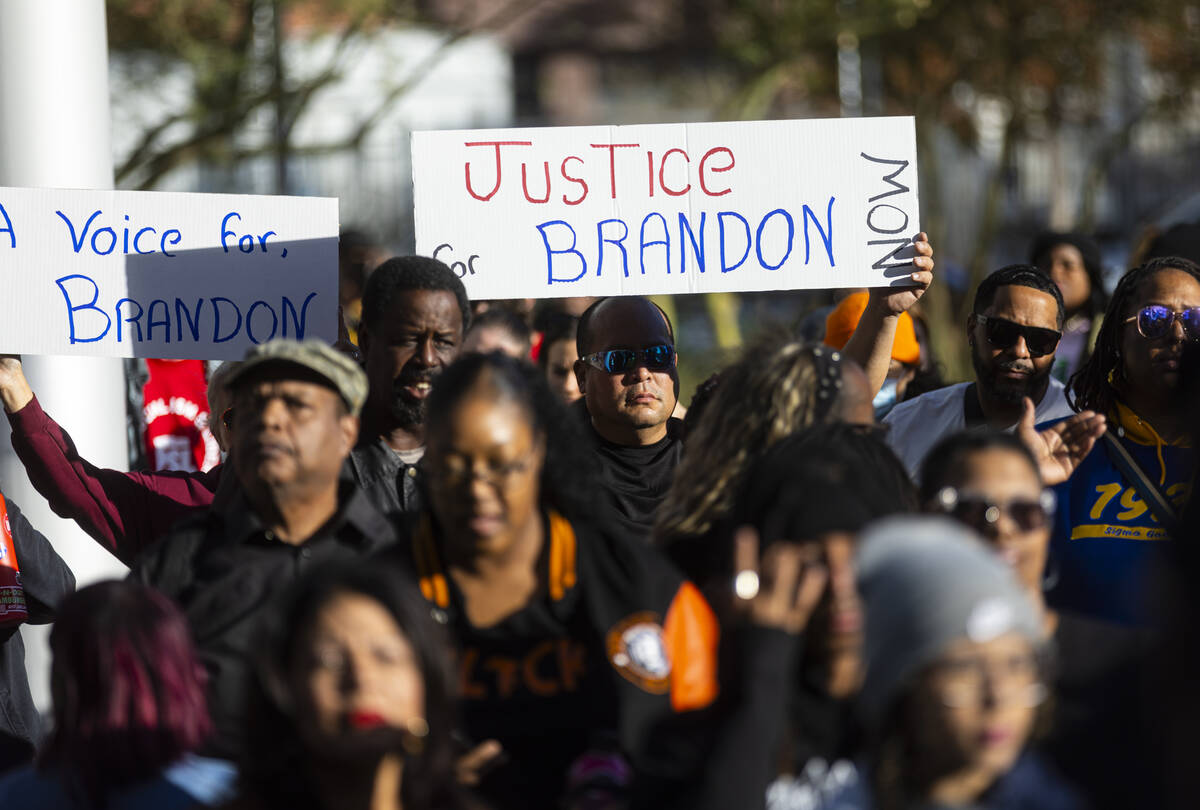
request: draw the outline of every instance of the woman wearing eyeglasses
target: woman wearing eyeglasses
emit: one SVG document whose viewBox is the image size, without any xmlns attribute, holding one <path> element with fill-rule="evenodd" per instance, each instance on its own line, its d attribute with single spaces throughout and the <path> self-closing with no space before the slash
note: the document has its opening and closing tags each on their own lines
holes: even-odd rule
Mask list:
<svg viewBox="0 0 1200 810">
<path fill-rule="evenodd" d="M 922 468 L 921 500 L 927 511 L 945 513 L 979 533 L 1013 569 L 1038 612 L 1043 633 L 1057 654 L 1053 668 L 1054 726 L 1044 748 L 1061 771 L 1087 792 L 1090 803 L 1095 809 L 1136 807 L 1146 801 L 1145 787 L 1128 776 L 1134 769 L 1149 772 L 1153 765 L 1138 744 L 1141 719 L 1146 713 L 1141 697 L 1143 665 L 1147 662 L 1151 639 L 1144 631 L 1046 607 L 1043 592 L 1054 588 L 1060 566 L 1056 559 L 1047 560 L 1054 509 L 1054 494 L 1043 487 L 1037 465 L 1023 442 L 1009 433 L 960 433 L 940 443 L 927 457 Z"/>
<path fill-rule="evenodd" d="M 904 517 L 881 522 L 862 535 L 857 578 L 866 612 L 866 673 L 859 704 L 868 738 L 858 780 L 824 806 L 838 810 L 900 810 L 966 808 L 974 810 L 1067 810 L 1085 806 L 1072 790 L 1026 748 L 1047 693 L 1042 681 L 1042 629 L 1035 610 L 1011 572 L 961 527 L 942 518 Z"/>
<path fill-rule="evenodd" d="M 589 780 L 630 772 L 642 778 L 652 767 L 639 747 L 651 726 L 676 712 L 706 707 L 715 697 L 716 620 L 702 596 L 644 542 L 605 528 L 593 519 L 594 462 L 564 410 L 533 367 L 495 354 L 466 355 L 440 375 L 428 400 L 426 510 L 406 551 L 434 617 L 448 626 L 457 648 L 461 707 L 467 746 L 474 750 L 488 744 L 502 752 L 481 776 L 480 793 L 497 808 L 545 808 L 559 806 L 567 795 L 594 792 Z M 630 786 L 619 779 L 606 787 L 618 800 Z"/>
<path fill-rule="evenodd" d="M 1163 553 L 1157 542 L 1166 539 L 1190 487 L 1193 458 L 1189 432 L 1196 404 L 1188 401 L 1181 387 L 1181 365 L 1185 347 L 1200 338 L 1200 266 L 1183 258 L 1158 258 L 1128 272 L 1117 285 L 1091 357 L 1070 381 L 1069 392 L 1075 410 L 1088 409 L 1107 416 L 1108 433 L 1066 482 L 1055 488 L 1059 506 L 1052 548 L 1060 563 L 1060 583 L 1048 596 L 1054 606 L 1127 622 L 1148 622 L 1154 615 L 1154 596 L 1146 581 L 1155 559 Z"/>
</svg>

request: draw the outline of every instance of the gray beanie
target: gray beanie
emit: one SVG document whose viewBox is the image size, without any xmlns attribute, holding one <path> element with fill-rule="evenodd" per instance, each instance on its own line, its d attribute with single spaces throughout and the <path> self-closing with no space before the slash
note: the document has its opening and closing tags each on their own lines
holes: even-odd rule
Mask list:
<svg viewBox="0 0 1200 810">
<path fill-rule="evenodd" d="M 937 658 L 950 643 L 963 638 L 984 642 L 1015 631 L 1038 645 L 1042 637 L 1035 609 L 1008 566 L 967 529 L 949 518 L 930 516 L 901 516 L 879 521 L 861 533 L 857 560 L 857 585 L 865 606 L 865 677 L 858 703 L 868 729 L 877 730 L 892 703 L 916 673 Z"/>
</svg>

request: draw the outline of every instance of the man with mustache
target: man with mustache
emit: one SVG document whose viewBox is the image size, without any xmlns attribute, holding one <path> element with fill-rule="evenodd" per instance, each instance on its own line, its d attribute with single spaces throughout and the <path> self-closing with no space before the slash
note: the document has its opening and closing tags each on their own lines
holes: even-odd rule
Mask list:
<svg viewBox="0 0 1200 810">
<path fill-rule="evenodd" d="M 595 439 L 606 498 L 601 502 L 604 513 L 631 535 L 648 539 L 656 510 L 670 486 L 682 449 L 682 421 L 671 416 L 677 401 L 679 384 L 673 330 L 665 313 L 648 298 L 633 296 L 601 299 L 589 307 L 579 319 L 576 341 L 579 358 L 573 365 L 583 405 L 576 405 Z"/>
<path fill-rule="evenodd" d="M 208 675 L 209 705 L 216 732 L 205 753 L 234 759 L 244 745 L 245 699 L 257 627 L 263 611 L 279 591 L 307 571 L 335 561 L 363 558 L 396 542 L 396 529 L 341 472 L 359 434 L 359 413 L 367 393 L 367 377 L 352 360 L 315 339 L 302 342 L 280 339 L 253 348 L 228 381 L 233 401 L 229 432 L 232 449 L 228 466 L 239 484 L 232 497 L 184 520 L 133 563 L 130 578 L 161 590 L 184 610 Z"/>
<path fill-rule="evenodd" d="M 459 356 L 470 314 L 466 288 L 449 267 L 434 259 L 418 256 L 390 258 L 371 273 L 363 295 L 362 318 L 358 338 L 370 389 L 363 411 L 361 436 L 348 461 L 351 474 L 375 506 L 385 512 L 413 514 L 418 510 L 417 465 L 424 453 L 425 402 L 436 376 Z"/>
<path fill-rule="evenodd" d="M 996 271 L 983 280 L 976 291 L 972 313 L 967 320 L 967 334 L 976 380 L 933 391 L 897 405 L 883 421 L 890 426 L 888 441 L 915 480 L 925 454 L 943 437 L 963 430 L 984 427 L 1012 431 L 1025 414 L 1026 397 L 1035 405 L 1034 422 L 1039 424 L 1073 415 L 1062 384 L 1050 376 L 1064 319 L 1064 303 L 1058 287 L 1049 277 L 1031 265 L 1010 265 Z"/>
</svg>

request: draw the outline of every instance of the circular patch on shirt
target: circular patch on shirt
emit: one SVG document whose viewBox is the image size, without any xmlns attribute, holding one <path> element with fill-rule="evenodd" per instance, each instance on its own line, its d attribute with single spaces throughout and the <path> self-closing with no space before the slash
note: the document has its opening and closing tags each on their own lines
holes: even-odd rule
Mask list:
<svg viewBox="0 0 1200 810">
<path fill-rule="evenodd" d="M 646 691 L 656 694 L 662 694 L 668 691 L 671 665 L 662 628 L 655 614 L 646 612 L 632 615 L 619 622 L 608 632 L 606 642 L 608 656 L 611 663 L 625 678 Z"/>
</svg>

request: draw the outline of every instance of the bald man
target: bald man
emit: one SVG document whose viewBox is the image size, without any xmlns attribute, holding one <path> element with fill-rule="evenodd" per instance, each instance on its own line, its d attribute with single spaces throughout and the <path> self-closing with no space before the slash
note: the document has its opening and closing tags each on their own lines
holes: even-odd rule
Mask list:
<svg viewBox="0 0 1200 810">
<path fill-rule="evenodd" d="M 679 384 L 673 330 L 668 318 L 658 306 L 643 297 L 617 297 L 598 300 L 581 315 L 577 331 L 578 358 L 574 367 L 588 422 L 595 437 L 607 495 L 606 513 L 630 533 L 648 539 L 657 507 L 668 491 L 682 448 L 682 421 L 671 417 L 677 401 Z"/>
</svg>

